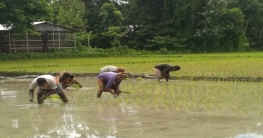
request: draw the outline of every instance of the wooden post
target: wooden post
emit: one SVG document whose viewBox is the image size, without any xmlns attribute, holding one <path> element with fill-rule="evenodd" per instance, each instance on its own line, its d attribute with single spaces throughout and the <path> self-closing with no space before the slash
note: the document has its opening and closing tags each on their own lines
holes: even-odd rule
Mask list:
<svg viewBox="0 0 263 138">
<path fill-rule="evenodd" d="M 28 40 L 28 35 L 27 33 L 26 39 L 27 51 L 27 53 L 29 53 Z"/>
<path fill-rule="evenodd" d="M 76 51 L 76 35 L 74 30 L 74 47 Z"/>
<path fill-rule="evenodd" d="M 88 48 L 90 48 L 90 31 L 88 34 Z"/>
<path fill-rule="evenodd" d="M 53 19 L 52 22 L 52 30 L 53 42 L 53 49 L 55 49 L 55 45 L 54 36 L 54 32 Z"/>
<path fill-rule="evenodd" d="M 10 31 L 8 31 L 9 33 L 9 52 L 11 55 L 11 40 Z"/>
<path fill-rule="evenodd" d="M 16 33 L 14 33 L 14 44 L 15 54 L 16 52 L 16 44 L 15 46 L 16 38 Z"/>
<path fill-rule="evenodd" d="M 58 36 L 59 48 L 59 52 L 60 50 L 60 31 L 58 31 Z"/>
</svg>

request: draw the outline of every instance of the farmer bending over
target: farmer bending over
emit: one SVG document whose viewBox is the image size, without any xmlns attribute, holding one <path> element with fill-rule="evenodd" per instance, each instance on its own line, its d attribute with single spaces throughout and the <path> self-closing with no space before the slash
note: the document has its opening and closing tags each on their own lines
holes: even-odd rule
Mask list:
<svg viewBox="0 0 263 138">
<path fill-rule="evenodd" d="M 120 91 L 119 86 L 122 80 L 128 76 L 124 73 L 105 72 L 100 74 L 97 77 L 97 82 L 99 89 L 97 94 L 97 98 L 100 98 L 102 94 L 102 92 L 107 91 L 105 92 L 110 92 L 115 97 L 119 96 L 120 92 L 121 94 L 121 89 Z"/>
<path fill-rule="evenodd" d="M 170 71 L 176 71 L 180 70 L 180 66 L 173 66 L 166 64 L 162 64 L 154 66 L 153 70 L 154 70 L 155 75 L 158 81 L 159 81 L 164 78 L 165 78 L 167 82 L 168 82 L 168 81 L 170 78 Z"/>
<path fill-rule="evenodd" d="M 56 78 L 50 75 L 41 75 L 33 80 L 30 86 L 29 94 L 30 98 L 29 101 L 32 102 L 34 101 L 34 91 L 38 86 L 37 98 L 38 104 L 43 104 L 43 100 L 47 98 L 49 96 L 53 94 L 57 94 L 59 95 L 61 100 L 65 103 L 69 102 L 68 101 L 68 100 L 62 88 L 62 87 Z"/>
<path fill-rule="evenodd" d="M 125 72 L 125 68 L 123 67 L 118 67 L 110 65 L 108 66 L 104 66 L 106 67 L 101 68 L 100 73 L 107 72 L 113 72 L 117 73 L 121 72 Z"/>
<path fill-rule="evenodd" d="M 57 77 L 59 80 L 60 84 L 61 84 L 63 89 L 67 89 L 65 88 L 69 87 L 73 85 L 76 85 L 80 88 L 82 88 L 82 85 L 75 79 L 74 75 L 71 74 L 65 71 L 60 71 L 59 73 L 58 71 Z"/>
</svg>

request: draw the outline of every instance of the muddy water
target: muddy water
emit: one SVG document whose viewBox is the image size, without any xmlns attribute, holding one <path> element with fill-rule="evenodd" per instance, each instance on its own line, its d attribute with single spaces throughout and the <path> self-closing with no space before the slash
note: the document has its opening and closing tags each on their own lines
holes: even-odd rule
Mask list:
<svg viewBox="0 0 263 138">
<path fill-rule="evenodd" d="M 100 138 L 172 138 L 176 137 L 183 138 L 263 138 L 262 134 L 263 130 L 263 119 L 255 115 L 243 115 L 222 113 L 220 114 L 207 111 L 198 111 L 158 110 L 154 107 L 149 106 L 146 108 L 130 103 L 120 102 L 114 99 L 106 102 L 103 99 L 112 98 L 110 94 L 103 94 L 102 100 L 96 100 L 96 86 L 94 78 L 78 78 L 84 87 L 80 89 L 71 88 L 64 91 L 71 102 L 64 105 L 58 98 L 50 98 L 45 101 L 44 105 L 40 105 L 28 101 L 28 88 L 32 79 L 14 79 L 0 80 L 0 137 L 7 138 L 19 138 L 23 137 L 30 138 L 51 138 L 55 137 L 64 138 L 78 138 L 76 137 Z M 119 98 L 129 98 L 129 94 L 122 94 Z M 128 81 L 124 83 L 130 83 Z"/>
</svg>

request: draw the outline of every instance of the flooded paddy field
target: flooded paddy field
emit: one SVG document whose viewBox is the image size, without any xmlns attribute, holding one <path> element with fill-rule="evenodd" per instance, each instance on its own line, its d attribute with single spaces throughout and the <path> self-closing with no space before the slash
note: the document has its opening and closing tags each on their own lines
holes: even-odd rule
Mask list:
<svg viewBox="0 0 263 138">
<path fill-rule="evenodd" d="M 232 82 L 210 81 L 200 81 L 178 80 L 166 82 L 156 82 L 156 80 L 138 79 L 130 79 L 122 81 L 121 88 L 124 92 L 117 98 L 113 98 L 109 93 L 104 93 L 100 99 L 96 98 L 97 87 L 96 86 L 96 78 L 88 77 L 77 78 L 83 86 L 83 89 L 72 88 L 66 89 L 65 92 L 69 100 L 69 104 L 64 104 L 56 97 L 46 99 L 43 105 L 38 105 L 35 98 L 35 102 L 29 102 L 28 91 L 32 78 L 22 79 L 12 79 L 12 78 L 0 80 L 0 133 L 2 138 L 79 138 L 147 138 L 172 138 L 176 137 L 185 138 L 263 138 L 263 121 L 262 117 L 263 105 L 263 87 L 262 82 Z"/>
</svg>

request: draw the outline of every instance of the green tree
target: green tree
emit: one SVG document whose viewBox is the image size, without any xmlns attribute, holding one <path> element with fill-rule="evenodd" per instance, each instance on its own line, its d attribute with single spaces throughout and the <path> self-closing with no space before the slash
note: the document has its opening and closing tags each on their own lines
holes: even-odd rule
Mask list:
<svg viewBox="0 0 263 138">
<path fill-rule="evenodd" d="M 259 48 L 263 46 L 263 5 L 263 0 L 234 0 L 230 6 L 233 7 L 240 8 L 242 12 L 245 16 L 244 22 L 244 26 L 246 34 L 249 44 L 250 47 L 255 48 Z"/>
<path fill-rule="evenodd" d="M 94 47 L 100 47 L 104 48 L 106 46 L 110 45 L 110 42 L 103 36 L 100 33 L 104 31 L 104 27 L 101 23 L 102 21 L 102 17 L 100 16 L 101 8 L 104 3 L 107 3 L 111 1 L 109 0 L 82 0 L 84 3 L 86 8 L 84 18 L 88 21 L 85 27 L 88 32 L 90 40 L 90 45 Z"/>
<path fill-rule="evenodd" d="M 125 31 L 126 28 L 123 29 L 119 26 L 111 26 L 109 27 L 107 32 L 103 32 L 102 35 L 107 36 L 111 38 L 113 38 L 113 40 L 111 44 L 113 47 L 118 46 L 120 47 L 121 45 L 120 38 L 126 35 L 127 31 Z"/>
<path fill-rule="evenodd" d="M 220 42 L 219 42 L 222 46 L 223 51 L 233 51 L 244 50 L 244 45 L 246 41 L 245 34 L 245 30 L 243 26 L 244 24 L 244 15 L 240 9 L 238 8 L 233 8 L 225 11 L 225 12 L 221 18 L 221 23 L 220 25 L 223 31 L 222 32 L 224 37 L 222 38 Z"/>
<path fill-rule="evenodd" d="M 224 51 L 236 51 L 240 49 L 244 44 L 245 38 L 244 39 L 243 19 L 244 17 L 242 13 L 239 8 L 233 9 L 229 9 L 228 7 L 230 3 L 228 2 L 230 1 L 207 1 L 203 7 L 204 8 L 200 9 L 198 13 L 199 21 L 197 22 L 198 26 L 197 26 L 195 35 L 192 39 L 195 45 L 194 49 L 196 50 L 209 52 Z"/>
<path fill-rule="evenodd" d="M 60 1 L 56 1 L 52 4 L 53 6 L 53 8 L 54 22 L 60 25 L 66 26 L 69 27 L 79 28 L 85 31 L 86 33 L 86 26 L 85 26 L 87 21 L 84 17 L 86 8 L 85 9 L 85 4 L 80 0 L 58 0 Z"/>
<path fill-rule="evenodd" d="M 121 12 L 117 9 L 113 3 L 106 3 L 102 5 L 100 15 L 102 19 L 101 25 L 102 24 L 104 26 L 104 30 L 107 31 L 110 26 L 122 26 L 122 22 L 124 18 L 123 17 Z"/>
<path fill-rule="evenodd" d="M 195 51 L 205 51 L 209 52 L 214 51 L 237 51 L 243 44 L 245 39 L 244 36 L 244 30 L 242 27 L 244 15 L 238 9 L 229 8 L 229 5 L 233 3 L 234 0 L 223 1 L 209 0 L 198 0 L 194 1 L 176 0 L 177 1 L 161 0 L 128 0 L 128 4 L 122 6 L 125 23 L 134 26 L 133 31 L 129 32 L 129 39 L 133 42 L 132 45 L 135 45 L 140 48 L 159 49 L 165 45 L 161 43 L 165 41 L 164 40 L 172 42 L 176 40 L 176 44 L 181 45 L 185 45 L 185 48 Z M 174 47 L 168 47 L 175 50 L 179 48 L 175 44 Z M 232 26 L 233 24 L 237 25 Z"/>
<path fill-rule="evenodd" d="M 106 47 L 113 47 L 117 45 L 121 46 L 120 39 L 125 33 L 126 32 L 125 29 L 122 29 L 122 25 L 123 17 L 121 12 L 117 9 L 113 3 L 106 3 L 102 5 L 100 14 L 99 15 L 101 18 L 100 27 L 101 25 L 102 30 L 96 34 L 99 38 L 99 36 L 104 39 L 103 41 L 108 43 L 108 46 Z"/>
<path fill-rule="evenodd" d="M 170 4 L 170 1 L 156 0 L 128 0 L 128 4 L 124 4 L 120 6 L 123 12 L 124 18 L 125 18 L 124 22 L 127 26 L 132 27 L 131 31 L 128 33 L 130 46 L 133 46 L 139 49 L 144 49 L 150 47 L 148 43 L 149 41 L 147 40 L 152 39 L 156 36 L 167 36 L 174 37 L 175 35 L 175 30 L 172 26 L 171 19 L 171 15 L 173 12 L 173 8 Z M 166 3 L 169 2 L 168 4 Z"/>
<path fill-rule="evenodd" d="M 0 11 L 1 15 L 0 20 L 0 24 L 4 24 L 8 27 L 12 27 L 12 28 L 17 30 L 20 34 L 27 34 L 28 32 L 29 31 L 33 29 L 32 22 L 37 21 L 40 19 L 50 19 L 51 16 L 50 13 L 51 8 L 47 4 L 46 0 L 1 0 L 0 5 Z"/>
<path fill-rule="evenodd" d="M 184 46 L 180 44 L 179 40 L 177 38 L 173 37 L 166 36 L 166 37 L 157 36 L 157 37 L 152 38 L 154 39 L 149 40 L 149 43 L 150 47 L 148 47 L 152 50 L 159 50 L 165 52 L 162 50 L 166 49 L 164 50 L 170 51 L 174 51 L 179 52 L 184 51 Z"/>
</svg>

